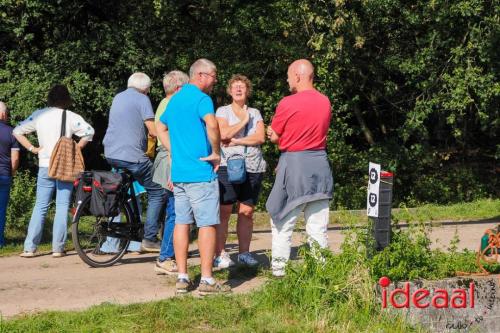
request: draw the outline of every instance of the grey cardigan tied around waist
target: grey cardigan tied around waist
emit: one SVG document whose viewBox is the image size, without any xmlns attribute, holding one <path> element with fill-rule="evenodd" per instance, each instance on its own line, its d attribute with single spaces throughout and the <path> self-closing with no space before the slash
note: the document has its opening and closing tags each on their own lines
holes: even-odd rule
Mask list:
<svg viewBox="0 0 500 333">
<path fill-rule="evenodd" d="M 171 167 L 170 163 L 169 152 L 161 145 L 157 147 L 157 154 L 154 163 L 153 170 L 154 168 L 153 175 L 153 182 L 160 184 L 164 188 L 168 190 L 167 183 L 170 179 L 170 175 Z"/>
<path fill-rule="evenodd" d="M 278 164 L 276 176 L 274 185 L 266 203 L 266 208 L 274 221 L 280 221 L 295 208 L 302 204 L 318 200 L 331 199 L 333 195 L 333 177 L 326 153 L 323 149 L 316 151 L 283 152 L 280 157 Z"/>
</svg>

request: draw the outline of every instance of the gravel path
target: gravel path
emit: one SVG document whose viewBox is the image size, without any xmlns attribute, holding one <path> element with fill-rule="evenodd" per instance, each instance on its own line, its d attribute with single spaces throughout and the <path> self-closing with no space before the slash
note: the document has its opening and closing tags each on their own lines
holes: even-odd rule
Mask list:
<svg viewBox="0 0 500 333">
<path fill-rule="evenodd" d="M 33 258 L 22 258 L 14 256 L 0 258 L 0 312 L 2 317 L 9 317 L 20 314 L 49 310 L 73 310 L 82 309 L 105 302 L 124 304 L 164 299 L 174 296 L 175 288 L 173 278 L 155 274 L 153 270 L 155 255 L 151 254 L 134 255 L 128 253 L 120 263 L 108 268 L 92 268 L 83 263 L 75 252 L 69 252 L 68 256 L 61 258 L 52 258 L 50 254 L 40 256 Z M 477 249 L 480 238 L 485 229 L 497 225 L 491 222 L 483 224 L 434 227 L 431 236 L 434 241 L 438 240 L 437 246 L 445 249 L 457 229 L 461 241 L 458 248 Z M 257 230 L 252 241 L 251 250 L 266 268 L 269 264 L 267 256 L 271 245 L 271 235 L 269 230 Z M 264 284 L 265 278 L 259 276 L 248 280 L 229 280 L 228 284 L 232 286 L 235 293 L 247 292 Z M 337 252 L 343 237 L 339 230 L 329 230 L 329 243 L 332 250 Z M 293 240 L 294 245 L 300 245 L 304 238 L 304 232 L 295 232 Z M 235 260 L 237 248 L 237 241 L 230 241 L 228 245 Z M 199 264 L 199 257 L 189 258 L 191 265 Z M 190 247 L 196 250 L 196 243 Z"/>
</svg>

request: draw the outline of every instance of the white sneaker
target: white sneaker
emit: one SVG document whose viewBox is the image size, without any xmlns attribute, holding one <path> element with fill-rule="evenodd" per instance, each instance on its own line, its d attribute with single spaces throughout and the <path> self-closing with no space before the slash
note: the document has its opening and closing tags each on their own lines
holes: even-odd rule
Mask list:
<svg viewBox="0 0 500 333">
<path fill-rule="evenodd" d="M 283 269 L 272 269 L 272 275 L 277 278 L 281 278 L 285 276 L 285 270 Z"/>
<path fill-rule="evenodd" d="M 216 257 L 213 264 L 214 268 L 227 268 L 235 265 L 235 264 L 230 258 L 228 253 L 226 252 L 222 252 L 220 256 Z"/>
<path fill-rule="evenodd" d="M 31 258 L 36 256 L 36 255 L 35 251 L 25 251 L 20 254 L 20 257 L 27 258 Z"/>
<path fill-rule="evenodd" d="M 245 265 L 250 267 L 254 267 L 258 266 L 259 263 L 253 256 L 250 252 L 246 252 L 238 255 L 238 260 L 237 258 L 238 264 L 240 264 Z"/>
</svg>

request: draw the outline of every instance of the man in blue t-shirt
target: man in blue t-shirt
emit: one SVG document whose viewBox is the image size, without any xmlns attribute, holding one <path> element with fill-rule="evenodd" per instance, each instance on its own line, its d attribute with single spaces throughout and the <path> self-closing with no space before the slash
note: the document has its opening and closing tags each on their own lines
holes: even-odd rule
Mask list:
<svg viewBox="0 0 500 333">
<path fill-rule="evenodd" d="M 159 227 L 158 221 L 162 206 L 166 199 L 166 191 L 158 184 L 153 181 L 153 165 L 145 153 L 147 145 L 147 134 L 156 138 L 156 131 L 154 123 L 154 115 L 151 103 L 147 95 L 150 89 L 151 81 L 146 74 L 138 72 L 131 75 L 128 81 L 128 89 L 116 95 L 113 100 L 109 116 L 109 122 L 103 142 L 104 148 L 104 154 L 111 167 L 129 170 L 137 181 L 146 189 L 148 196 L 147 216 L 144 231 L 144 238 L 141 245 L 142 251 L 160 252 L 161 243 L 157 238 Z"/>
<path fill-rule="evenodd" d="M 201 295 L 230 291 L 230 287 L 218 285 L 212 276 L 212 266 L 215 249 L 216 230 L 215 225 L 219 224 L 219 190 L 216 172 L 220 163 L 220 136 L 218 124 L 215 117 L 213 102 L 207 94 L 211 91 L 216 81 L 216 67 L 212 62 L 206 59 L 198 59 L 191 67 L 189 73 L 190 79 L 189 84 L 184 85 L 171 99 L 157 126 L 158 137 L 162 143 L 171 153 L 172 162 L 171 173 L 171 179 L 174 185 L 175 209 L 174 249 L 178 271 L 178 276 L 176 287 L 178 293 L 184 293 L 188 291 L 190 283 L 187 271 L 187 260 L 190 226 L 195 220 L 199 231 L 198 242 L 201 261 L 201 278 L 198 290 Z"/>
<path fill-rule="evenodd" d="M 9 113 L 5 103 L 0 102 L 0 248 L 5 245 L 4 235 L 4 231 L 6 220 L 6 214 L 12 180 L 12 176 L 14 175 L 19 165 L 19 145 L 18 143 L 12 134 L 13 129 L 7 124 Z"/>
</svg>

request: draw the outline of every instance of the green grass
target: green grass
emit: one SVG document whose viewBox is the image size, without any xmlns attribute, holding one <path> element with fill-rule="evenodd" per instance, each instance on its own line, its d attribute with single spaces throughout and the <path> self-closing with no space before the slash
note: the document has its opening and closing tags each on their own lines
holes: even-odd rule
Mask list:
<svg viewBox="0 0 500 333">
<path fill-rule="evenodd" d="M 214 272 L 218 280 L 250 279 L 256 277 L 267 277 L 267 281 L 262 287 L 247 294 L 198 298 L 191 296 L 168 299 L 164 301 L 127 305 L 102 304 L 81 312 L 48 312 L 31 315 L 23 315 L 0 322 L 0 332 L 174 332 L 210 331 L 215 332 L 425 332 L 423 328 L 410 325 L 394 313 L 382 311 L 374 287 L 378 278 L 384 275 L 394 281 L 418 278 L 438 279 L 455 275 L 456 271 L 472 272 L 476 270 L 473 253 L 457 251 L 458 238 L 451 242 L 448 251 L 430 250 L 430 241 L 427 236 L 429 227 L 421 223 L 412 223 L 409 229 L 397 229 L 390 249 L 378 253 L 368 258 L 366 246 L 367 229 L 359 227 L 359 220 L 354 212 L 340 211 L 334 216 L 350 227 L 344 231 L 346 237 L 338 254 L 302 246 L 299 250 L 299 260 L 287 266 L 287 276 L 282 279 L 273 279 L 265 269 L 237 269 Z M 449 213 L 461 212 L 469 218 L 484 218 L 496 216 L 498 201 L 484 201 L 468 208 L 460 206 Z M 434 206 L 426 206 L 424 210 L 412 212 L 418 216 L 432 216 L 438 216 Z M 200 275 L 199 266 L 189 267 L 189 273 L 194 282 L 198 281 Z M 471 207 L 475 207 L 475 215 L 470 214 Z M 171 285 L 176 281 L 171 279 L 166 282 Z M 316 260 L 319 256 L 325 260 Z"/>
<path fill-rule="evenodd" d="M 500 218 L 500 199 L 482 199 L 472 202 L 455 204 L 444 206 L 434 205 L 430 204 L 415 208 L 409 208 L 402 207 L 394 212 L 393 213 L 393 221 L 414 221 L 418 222 L 451 220 L 454 221 L 463 221 L 477 219 L 481 219 Z"/>
<path fill-rule="evenodd" d="M 0 332 L 193 332 L 198 331 L 221 332 L 409 332 L 424 332 L 421 328 L 410 326 L 401 318 L 382 311 L 377 301 L 366 259 L 354 248 L 347 245 L 341 255 L 333 255 L 329 252 L 310 251 L 304 246 L 300 252 L 302 260 L 287 268 L 287 276 L 282 279 L 271 279 L 261 288 L 247 294 L 198 298 L 190 296 L 174 298 L 157 302 L 127 305 L 102 304 L 81 312 L 47 312 L 34 315 L 23 315 L 0 323 Z M 266 273 L 261 271 L 242 270 L 237 273 L 243 278 Z M 198 268 L 190 268 L 191 277 L 196 278 L 199 274 Z M 320 254 L 325 258 L 323 263 L 315 259 Z"/>
</svg>

